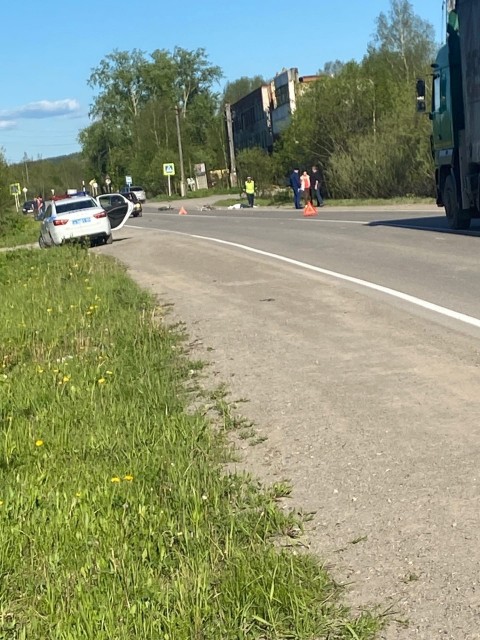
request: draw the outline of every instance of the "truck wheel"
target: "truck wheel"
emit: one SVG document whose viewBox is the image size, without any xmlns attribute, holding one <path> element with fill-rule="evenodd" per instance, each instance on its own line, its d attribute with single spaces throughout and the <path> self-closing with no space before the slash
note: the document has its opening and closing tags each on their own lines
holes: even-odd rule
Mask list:
<svg viewBox="0 0 480 640">
<path fill-rule="evenodd" d="M 456 230 L 464 230 L 469 229 L 471 221 L 470 215 L 463 212 L 457 194 L 456 184 L 452 175 L 448 175 L 444 184 L 442 198 L 444 205 L 449 228 Z"/>
</svg>

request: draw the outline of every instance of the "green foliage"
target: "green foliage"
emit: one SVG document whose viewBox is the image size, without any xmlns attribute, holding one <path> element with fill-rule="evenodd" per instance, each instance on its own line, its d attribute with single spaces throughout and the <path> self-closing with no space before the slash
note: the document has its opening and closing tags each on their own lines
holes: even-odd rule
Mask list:
<svg viewBox="0 0 480 640">
<path fill-rule="evenodd" d="M 256 75 L 252 77 L 244 76 L 236 80 L 226 83 L 223 93 L 221 102 L 222 110 L 226 103 L 234 103 L 264 84 L 265 82 L 264 78 L 260 75 Z"/>
<path fill-rule="evenodd" d="M 167 191 L 167 183 L 161 169 L 164 162 L 178 162 L 178 144 L 174 109 L 179 108 L 181 116 L 181 131 L 186 175 L 193 175 L 193 165 L 203 161 L 212 169 L 225 167 L 223 150 L 224 144 L 217 121 L 218 99 L 212 88 L 222 75 L 221 69 L 209 62 L 206 52 L 201 48 L 191 51 L 176 46 L 171 54 L 165 50 L 155 50 L 148 59 L 143 52 L 136 50 L 131 52 L 115 51 L 104 58 L 90 76 L 89 85 L 99 89 L 90 114 L 98 119 L 80 133 L 80 139 L 89 169 L 98 179 L 108 172 L 114 184 L 120 186 L 127 174 L 132 175 L 135 181 L 143 184 L 149 193 L 155 194 Z M 173 188 L 179 190 L 178 175 L 173 181 Z"/>
<path fill-rule="evenodd" d="M 13 209 L 4 207 L 0 204 L 0 247 L 11 247 L 24 244 L 37 242 L 39 234 L 39 223 L 33 220 L 32 217 L 24 215 L 21 211 L 17 212 Z"/>
<path fill-rule="evenodd" d="M 26 199 L 32 199 L 39 193 L 46 199 L 50 197 L 52 188 L 57 194 L 65 193 L 68 188 L 81 188 L 83 179 L 88 183 L 89 178 L 87 166 L 83 159 L 81 154 L 73 154 L 44 160 L 40 159 L 34 160 L 25 155 L 22 162 L 13 164 L 8 167 L 9 182 L 19 182 L 22 188 L 27 187 Z M 10 204 L 13 198 L 8 196 Z M 24 199 L 22 194 L 20 202 Z"/>
<path fill-rule="evenodd" d="M 237 164 L 239 183 L 242 189 L 247 176 L 251 176 L 255 183 L 255 188 L 258 195 L 261 195 L 271 190 L 274 177 L 274 162 L 271 156 L 263 150 L 259 148 L 243 149 L 237 156 Z"/>
<path fill-rule="evenodd" d="M 4 208 L 11 197 L 9 194 L 10 173 L 9 168 L 6 162 L 3 152 L 0 149 L 0 210 Z"/>
<path fill-rule="evenodd" d="M 308 167 L 314 163 L 321 166 L 324 176 L 324 189 L 328 195 L 340 198 L 357 197 L 377 198 L 413 194 L 424 196 L 433 196 L 433 169 L 429 148 L 429 121 L 415 114 L 414 78 L 427 74 L 434 46 L 432 26 L 414 15 L 411 4 L 406 0 L 391 0 L 391 10 L 387 16 L 381 13 L 377 21 L 377 32 L 362 63 L 350 62 L 342 66 L 336 65 L 337 74 L 323 76 L 298 99 L 296 111 L 276 150 L 275 159 L 278 175 L 286 175 L 294 165 Z"/>
</svg>

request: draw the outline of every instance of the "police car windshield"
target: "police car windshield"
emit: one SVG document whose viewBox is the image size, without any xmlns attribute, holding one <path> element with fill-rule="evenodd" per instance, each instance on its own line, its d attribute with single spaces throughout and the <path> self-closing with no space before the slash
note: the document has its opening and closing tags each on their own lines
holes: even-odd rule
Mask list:
<svg viewBox="0 0 480 640">
<path fill-rule="evenodd" d="M 98 207 L 97 203 L 92 199 L 85 199 L 77 200 L 73 199 L 71 201 L 56 205 L 56 212 L 60 214 L 91 208 Z"/>
</svg>

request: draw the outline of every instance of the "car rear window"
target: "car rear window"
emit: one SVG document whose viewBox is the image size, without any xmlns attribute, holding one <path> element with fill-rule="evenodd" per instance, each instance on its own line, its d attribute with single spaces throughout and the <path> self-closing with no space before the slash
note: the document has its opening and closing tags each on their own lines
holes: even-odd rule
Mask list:
<svg viewBox="0 0 480 640">
<path fill-rule="evenodd" d="M 97 203 L 94 200 L 88 199 L 84 200 L 74 200 L 61 204 L 56 204 L 56 213 L 65 213 L 91 208 L 98 207 Z"/>
</svg>

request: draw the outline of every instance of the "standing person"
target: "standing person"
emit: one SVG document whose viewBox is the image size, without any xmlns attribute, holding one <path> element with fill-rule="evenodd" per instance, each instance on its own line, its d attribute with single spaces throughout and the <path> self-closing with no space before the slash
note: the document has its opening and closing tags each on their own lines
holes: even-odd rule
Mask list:
<svg viewBox="0 0 480 640">
<path fill-rule="evenodd" d="M 293 191 L 294 205 L 296 209 L 301 209 L 301 203 L 300 199 L 301 195 L 301 183 L 299 173 L 299 168 L 294 168 L 289 181 L 291 187 Z"/>
<path fill-rule="evenodd" d="M 304 202 L 304 206 L 307 206 L 308 203 L 311 202 L 311 195 L 310 188 L 311 184 L 310 181 L 310 177 L 305 169 L 300 177 L 301 186 L 301 190 Z"/>
<path fill-rule="evenodd" d="M 40 194 L 35 197 L 34 202 L 34 207 L 36 211 L 35 217 L 37 217 L 41 214 L 43 205 L 43 199 L 41 195 Z"/>
<path fill-rule="evenodd" d="M 314 197 L 316 198 L 317 206 L 322 208 L 324 205 L 323 199 L 321 193 L 321 186 L 322 182 L 321 178 L 321 174 L 317 166 L 313 164 L 310 176 L 312 195 L 312 202 Z"/>
<path fill-rule="evenodd" d="M 248 204 L 250 208 L 253 208 L 254 204 L 255 192 L 255 184 L 251 177 L 249 176 L 248 176 L 245 183 L 245 192 L 247 196 Z"/>
</svg>

